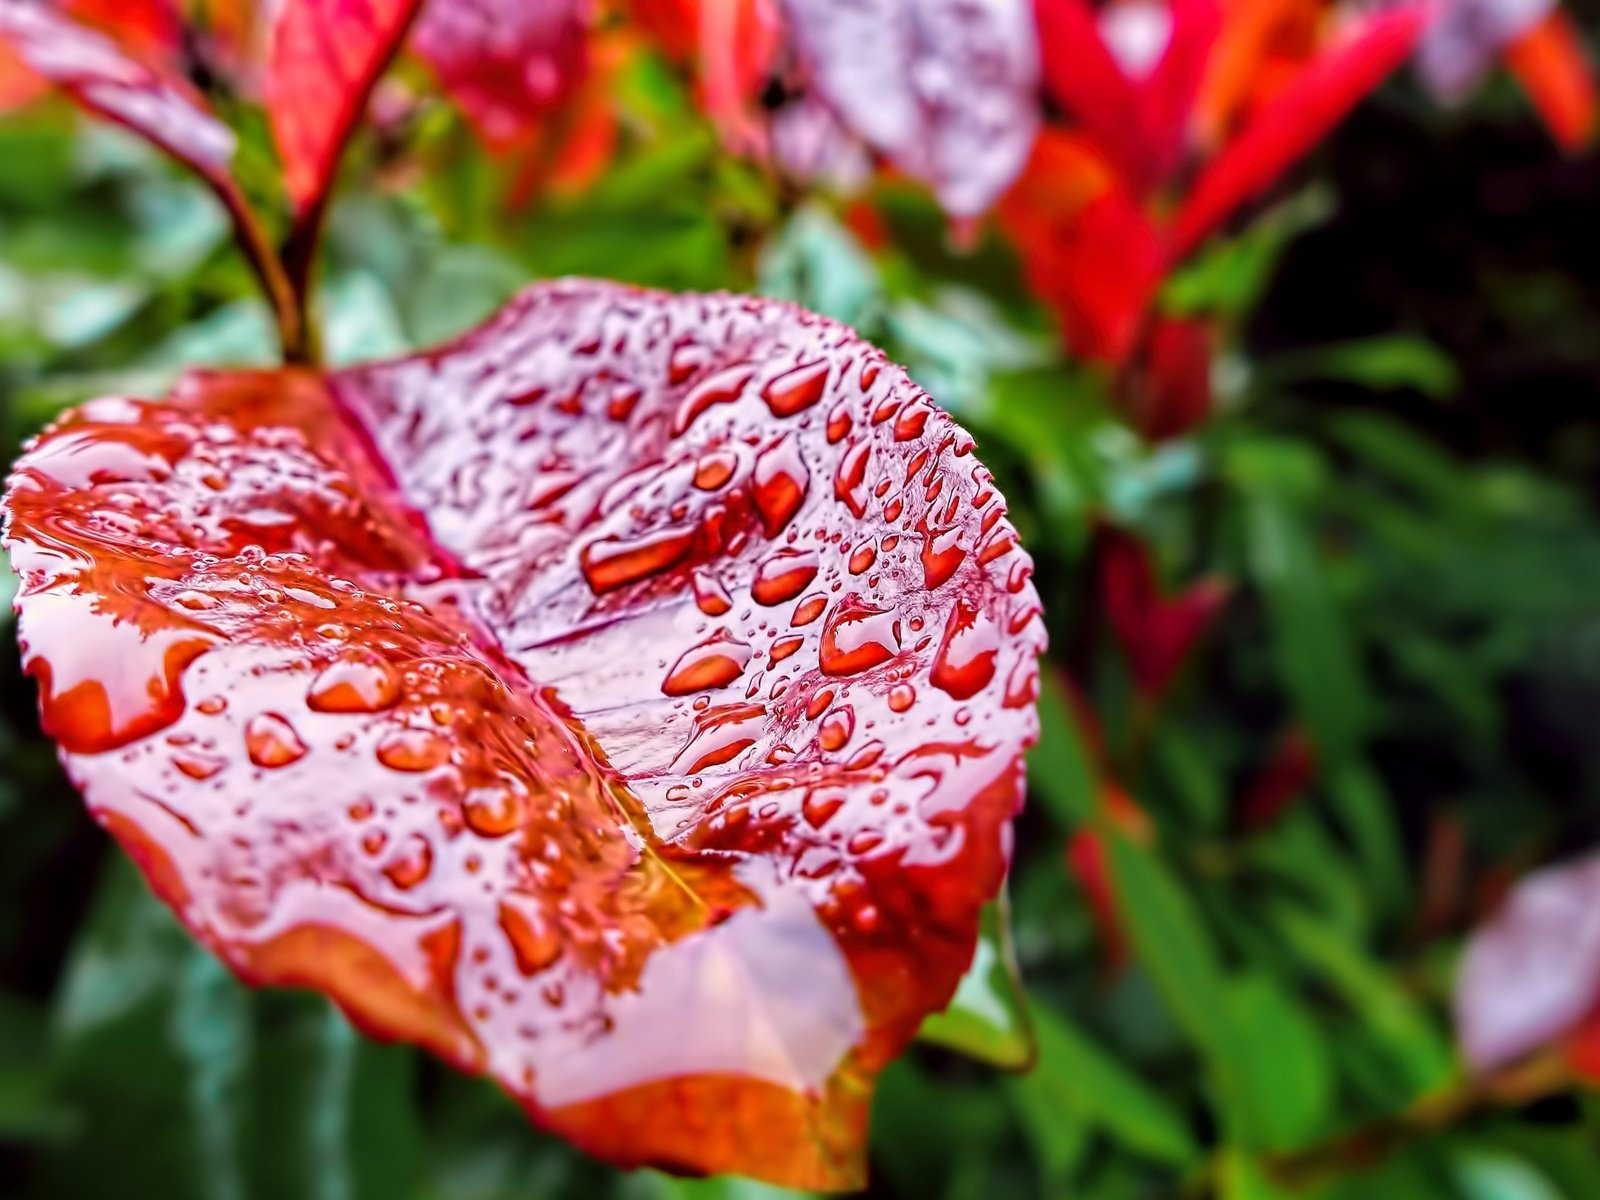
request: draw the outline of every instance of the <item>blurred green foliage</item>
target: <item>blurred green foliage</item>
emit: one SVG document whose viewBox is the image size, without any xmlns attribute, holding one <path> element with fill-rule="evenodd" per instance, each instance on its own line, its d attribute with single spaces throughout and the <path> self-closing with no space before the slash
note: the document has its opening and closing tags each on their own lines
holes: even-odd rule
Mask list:
<svg viewBox="0 0 1600 1200">
<path fill-rule="evenodd" d="M 1397 89 L 1335 140 L 1306 184 L 1171 282 L 1170 306 L 1223 314 L 1232 334 L 1217 371 L 1221 411 L 1194 436 L 1150 447 L 1118 420 L 1103 380 L 1062 360 L 1048 317 L 1026 297 L 1014 259 L 994 240 L 959 255 L 927 200 L 887 184 L 875 196 L 892 238 L 869 250 L 825 197 L 799 203 L 720 150 L 674 80 L 645 67 L 627 81 L 632 127 L 620 159 L 589 194 L 507 214 L 497 173 L 451 121 L 423 122 L 417 186 L 356 185 L 336 209 L 323 302 L 331 355 L 343 362 L 429 344 L 463 331 L 535 277 L 582 272 L 667 287 L 764 291 L 847 320 L 884 346 L 976 432 L 1036 560 L 1056 649 L 1011 888 L 1012 940 L 999 913 L 957 1005 L 883 1081 L 873 1124 L 874 1196 L 948 1200 L 1006 1197 L 1417 1200 L 1593 1200 L 1600 1102 L 1576 1093 L 1407 1134 L 1378 1154 L 1339 1157 L 1340 1136 L 1460 1084 L 1445 1011 L 1455 947 L 1484 901 L 1479 881 L 1591 842 L 1600 826 L 1600 774 L 1588 724 L 1600 700 L 1600 416 L 1600 246 L 1589 233 L 1600 160 L 1563 162 L 1522 118 L 1492 108 L 1443 120 Z M 407 1050 L 364 1041 L 318 998 L 245 991 L 183 934 L 84 815 L 37 728 L 8 628 L 0 694 L 0 1194 L 21 1197 L 757 1200 L 777 1193 L 750 1182 L 617 1174 L 530 1128 L 510 1101 Z M 65 405 L 104 392 L 158 393 L 187 365 L 270 362 L 269 322 L 207 196 L 125 139 L 50 109 L 0 125 L 0 436 L 6 455 Z M 1099 521 L 1138 532 L 1172 586 L 1219 574 L 1234 586 L 1220 620 L 1159 704 L 1139 698 L 1101 612 L 1092 562 Z M 1288 730 L 1308 732 L 1319 763 L 1310 785 L 1260 829 L 1241 820 L 1241 798 Z M 1128 960 L 1117 966 L 1063 848 L 1086 830 L 1097 837 Z M 1109 821 L 1097 798 L 1109 770 L 1144 814 L 1132 828 Z M 1093 746 L 1060 681 L 1072 678 L 1104 742 Z M 1478 204 L 1515 186 L 1516 204 Z"/>
</svg>

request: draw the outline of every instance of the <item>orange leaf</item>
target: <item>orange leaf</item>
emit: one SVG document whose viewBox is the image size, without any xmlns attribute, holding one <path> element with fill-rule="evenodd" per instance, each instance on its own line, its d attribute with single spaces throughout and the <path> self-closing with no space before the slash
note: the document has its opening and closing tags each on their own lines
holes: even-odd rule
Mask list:
<svg viewBox="0 0 1600 1200">
<path fill-rule="evenodd" d="M 1506 47 L 1506 65 L 1526 91 L 1559 145 L 1570 151 L 1580 150 L 1593 142 L 1600 122 L 1600 109 L 1594 65 L 1568 15 L 1556 9 Z"/>
<path fill-rule="evenodd" d="M 1044 637 L 1030 565 L 970 439 L 903 374 L 842 327 L 773 301 L 664 294 L 571 280 L 534 288 L 482 331 L 440 352 L 329 375 L 305 371 L 193 377 L 165 402 L 98 401 L 69 416 L 22 459 L 7 498 L 11 560 L 22 575 L 19 628 L 47 721 L 94 815 L 119 838 L 186 925 L 249 983 L 318 987 L 372 1033 L 414 1041 L 508 1089 L 538 1123 L 617 1163 L 751 1174 L 795 1187 L 847 1189 L 863 1182 L 865 1126 L 874 1078 L 951 997 L 975 950 L 980 910 L 1003 881 Z"/>
</svg>

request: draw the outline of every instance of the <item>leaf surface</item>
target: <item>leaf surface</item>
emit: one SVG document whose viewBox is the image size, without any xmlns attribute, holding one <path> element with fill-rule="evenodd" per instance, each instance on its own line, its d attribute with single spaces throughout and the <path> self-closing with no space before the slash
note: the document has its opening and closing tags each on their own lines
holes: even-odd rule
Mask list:
<svg viewBox="0 0 1600 1200">
<path fill-rule="evenodd" d="M 421 5 L 421 0 L 283 0 L 272 29 L 264 77 L 264 97 L 284 168 L 286 189 L 297 210 L 304 212 L 322 201 L 331 188 L 343 150 L 365 110 L 372 89 L 403 41 Z"/>
<path fill-rule="evenodd" d="M 209 180 L 222 191 L 232 187 L 228 171 L 235 149 L 235 135 L 212 113 L 203 98 L 186 81 L 159 66 L 132 58 L 107 36 L 39 6 L 19 0 L 0 0 L 0 37 L 24 63 L 62 89 L 81 107 L 136 132 Z"/>
<path fill-rule="evenodd" d="M 543 1124 L 612 1161 L 753 1174 L 797 1187 L 857 1186 L 872 1079 L 952 995 L 973 954 L 982 906 L 1001 886 L 1034 711 L 1043 630 L 1029 563 L 969 439 L 894 367 L 843 327 L 775 302 L 646 292 L 573 280 L 533 289 L 477 334 L 435 354 L 324 376 L 309 371 L 193 377 L 167 402 L 97 401 L 68 418 L 25 456 L 12 483 L 8 545 L 22 578 L 21 633 L 49 727 L 90 805 L 188 927 L 250 983 L 319 987 L 371 1033 L 419 1042 L 463 1068 L 492 1075 Z"/>
<path fill-rule="evenodd" d="M 1022 171 L 1038 130 L 1039 49 L 1027 0 L 789 0 L 785 6 L 797 45 L 810 66 L 822 95 L 850 128 L 904 172 L 931 185 L 952 216 L 975 216 L 986 210 Z"/>
</svg>

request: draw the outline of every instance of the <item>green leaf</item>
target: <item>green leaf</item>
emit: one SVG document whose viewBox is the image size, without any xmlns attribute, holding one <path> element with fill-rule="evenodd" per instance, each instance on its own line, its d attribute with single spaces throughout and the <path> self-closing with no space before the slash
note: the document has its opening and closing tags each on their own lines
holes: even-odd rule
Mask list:
<svg viewBox="0 0 1600 1200">
<path fill-rule="evenodd" d="M 1365 735 L 1372 712 L 1371 698 L 1347 624 L 1327 585 L 1325 570 L 1299 515 L 1290 506 L 1269 493 L 1257 493 L 1246 504 L 1251 572 L 1265 599 L 1272 628 L 1273 648 L 1282 680 L 1311 729 L 1318 753 L 1324 761 L 1339 762 L 1355 753 Z"/>
<path fill-rule="evenodd" d="M 997 900 L 984 908 L 981 930 L 973 964 L 962 979 L 949 1008 L 924 1020 L 918 1037 L 999 1068 L 1009 1070 L 1026 1070 L 1035 1061 L 1036 1049 L 1011 934 L 1010 904 L 1004 891 Z"/>
<path fill-rule="evenodd" d="M 854 327 L 865 336 L 871 337 L 882 318 L 883 286 L 874 263 L 856 239 L 821 206 L 810 203 L 798 209 L 776 238 L 762 252 L 758 267 L 758 290 L 764 295 L 793 302 Z"/>
<path fill-rule="evenodd" d="M 1038 706 L 1041 725 L 1040 742 L 1028 753 L 1030 792 L 1043 802 L 1060 832 L 1070 833 L 1093 820 L 1096 812 L 1099 789 L 1095 771 L 1064 685 L 1052 672 L 1044 671 L 1041 681 L 1041 693 Z"/>
<path fill-rule="evenodd" d="M 1041 1146 L 1041 1157 L 1067 1163 L 1075 1157 L 1065 1149 L 1051 1149 L 1051 1143 L 1061 1134 L 1073 1140 L 1080 1135 L 1069 1127 L 1076 1125 L 1101 1130 L 1140 1156 L 1178 1167 L 1188 1166 L 1198 1157 L 1198 1148 L 1182 1115 L 1166 1098 L 1059 1013 L 1036 1005 L 1032 1011 L 1039 1044 L 1039 1062 L 1030 1074 L 1011 1083 L 1013 1099 L 1034 1141 Z"/>
<path fill-rule="evenodd" d="M 1230 982 L 1231 1022 L 1246 1062 L 1241 1073 L 1251 1088 L 1252 1135 L 1249 1143 L 1259 1149 L 1288 1150 L 1313 1139 L 1327 1120 L 1333 1097 L 1333 1076 L 1326 1045 L 1306 1010 L 1271 975 L 1255 972 Z"/>
<path fill-rule="evenodd" d="M 1386 335 L 1327 345 L 1274 358 L 1260 368 L 1261 382 L 1266 391 L 1279 390 L 1290 384 L 1310 380 L 1327 380 L 1351 383 L 1376 391 L 1411 388 L 1436 399 L 1452 396 L 1460 387 L 1460 373 L 1453 360 L 1435 344 L 1418 336 Z"/>
</svg>

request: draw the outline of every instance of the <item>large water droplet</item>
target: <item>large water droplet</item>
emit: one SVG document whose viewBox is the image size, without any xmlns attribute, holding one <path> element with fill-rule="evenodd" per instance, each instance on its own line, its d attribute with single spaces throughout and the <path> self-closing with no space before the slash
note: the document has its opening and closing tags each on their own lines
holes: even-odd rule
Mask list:
<svg viewBox="0 0 1600 1200">
<path fill-rule="evenodd" d="M 397 673 L 388 663 L 376 658 L 361 656 L 349 656 L 337 660 L 324 670 L 312 684 L 307 697 L 307 705 L 315 711 L 327 713 L 369 713 L 381 711 L 394 706 L 401 698 L 401 682 Z"/>
<path fill-rule="evenodd" d="M 955 573 L 965 559 L 967 553 L 960 543 L 962 532 L 960 527 L 941 530 L 930 529 L 924 524 L 919 528 L 923 541 L 921 556 L 924 571 L 924 586 L 931 591 L 948 581 Z"/>
<path fill-rule="evenodd" d="M 958 700 L 968 699 L 986 687 L 995 674 L 1000 642 L 999 631 L 989 617 L 968 600 L 957 600 L 948 620 L 944 636 L 935 659 L 930 678 L 936 686 Z"/>
<path fill-rule="evenodd" d="M 509 902 L 501 903 L 499 910 L 499 923 L 512 949 L 520 972 L 526 977 L 531 977 L 549 968 L 561 957 L 562 945 L 559 933 L 554 924 L 532 910 L 531 906 Z"/>
<path fill-rule="evenodd" d="M 784 549 L 771 556 L 759 565 L 751 589 L 753 598 L 760 604 L 774 606 L 787 602 L 800 594 L 816 578 L 820 562 L 816 552 L 808 550 Z"/>
<path fill-rule="evenodd" d="M 688 529 L 671 528 L 632 538 L 609 537 L 590 544 L 580 554 L 580 567 L 592 591 L 601 594 L 653 576 L 682 561 L 693 545 L 694 531 Z"/>
<path fill-rule="evenodd" d="M 753 474 L 753 496 L 766 535 L 771 538 L 782 532 L 803 504 L 809 484 L 810 476 L 793 435 L 787 435 L 757 457 Z"/>
<path fill-rule="evenodd" d="M 394 886 L 402 890 L 411 890 L 426 880 L 431 871 L 434 851 L 428 841 L 419 835 L 411 834 L 401 843 L 395 858 L 383 868 L 383 873 Z"/>
<path fill-rule="evenodd" d="M 838 606 L 825 625 L 819 654 L 822 671 L 833 678 L 854 675 L 891 660 L 899 647 L 898 620 L 894 612 L 872 608 L 858 602 L 846 601 Z"/>
<path fill-rule="evenodd" d="M 688 650 L 677 662 L 662 683 L 662 692 L 669 696 L 682 696 L 726 686 L 741 677 L 753 652 L 749 645 L 735 639 L 725 631 L 719 631 L 716 635 Z"/>
<path fill-rule="evenodd" d="M 818 728 L 818 742 L 823 750 L 831 753 L 840 750 L 849 740 L 854 731 L 855 721 L 854 712 L 849 705 L 842 705 L 826 716 Z"/>
<path fill-rule="evenodd" d="M 740 366 L 719 372 L 695 387 L 681 403 L 673 419 L 672 434 L 679 437 L 709 408 L 737 399 L 754 374 L 749 366 Z"/>
<path fill-rule="evenodd" d="M 729 762 L 755 743 L 761 721 L 765 716 L 765 708 L 759 705 L 735 705 L 714 709 L 696 720 L 693 734 L 673 762 L 672 771 L 682 774 L 693 774 Z"/>
<path fill-rule="evenodd" d="M 440 735 L 429 730 L 405 728 L 393 731 L 384 737 L 377 747 L 376 756 L 383 765 L 397 771 L 412 773 L 425 772 L 441 766 L 448 761 L 450 754 L 449 743 Z"/>
<path fill-rule="evenodd" d="M 834 481 L 834 496 L 846 505 L 858 519 L 866 515 L 866 501 L 861 493 L 871 455 L 871 443 L 864 440 L 852 446 L 841 459 L 837 468 Z"/>
</svg>

